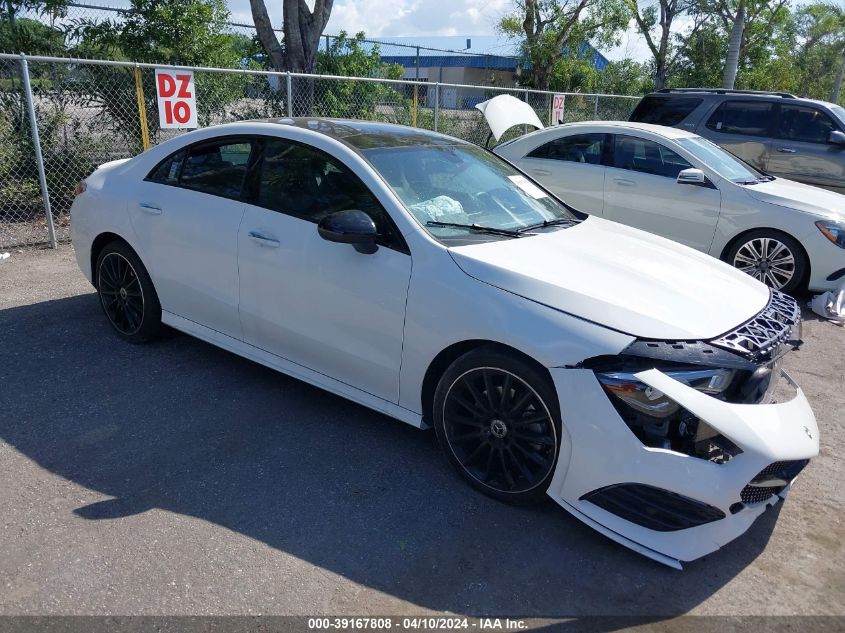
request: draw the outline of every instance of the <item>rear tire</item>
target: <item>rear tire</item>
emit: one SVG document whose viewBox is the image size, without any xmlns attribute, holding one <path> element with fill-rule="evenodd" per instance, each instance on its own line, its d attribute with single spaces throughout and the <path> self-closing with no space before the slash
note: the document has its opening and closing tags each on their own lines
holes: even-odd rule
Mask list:
<svg viewBox="0 0 845 633">
<path fill-rule="evenodd" d="M 487 495 L 512 504 L 525 505 L 544 501 L 556 467 L 561 443 L 561 426 L 559 408 L 555 391 L 550 381 L 538 367 L 514 354 L 488 345 L 469 352 L 455 360 L 442 376 L 435 391 L 433 407 L 434 428 L 439 444 L 449 460 L 468 483 Z"/>
<path fill-rule="evenodd" d="M 735 241 L 725 255 L 725 261 L 770 287 L 791 294 L 800 289 L 805 280 L 809 266 L 805 252 L 799 243 L 789 235 L 772 229 L 758 229 L 745 234 Z"/>
<path fill-rule="evenodd" d="M 105 246 L 98 256 L 96 266 L 97 291 L 103 311 L 116 334 L 123 339 L 132 343 L 144 343 L 154 339 L 162 332 L 161 307 L 154 287 L 148 273 L 135 252 L 123 241 L 113 241 Z"/>
</svg>

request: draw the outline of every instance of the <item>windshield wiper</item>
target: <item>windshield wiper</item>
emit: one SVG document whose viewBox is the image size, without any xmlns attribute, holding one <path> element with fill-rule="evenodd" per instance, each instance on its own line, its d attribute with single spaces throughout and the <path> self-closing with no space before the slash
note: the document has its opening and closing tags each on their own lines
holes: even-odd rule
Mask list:
<svg viewBox="0 0 845 633">
<path fill-rule="evenodd" d="M 525 226 L 517 230 L 521 233 L 528 231 L 551 226 L 574 225 L 580 221 L 570 218 L 561 217 L 549 220 L 544 220 L 543 222 Z"/>
<path fill-rule="evenodd" d="M 447 228 L 457 228 L 470 230 L 489 234 L 500 235 L 511 237 L 520 237 L 520 231 L 500 228 L 483 226 L 475 223 L 471 224 L 467 224 L 447 222 L 442 222 L 430 220 L 426 222 L 426 226 L 442 227 Z"/>
</svg>

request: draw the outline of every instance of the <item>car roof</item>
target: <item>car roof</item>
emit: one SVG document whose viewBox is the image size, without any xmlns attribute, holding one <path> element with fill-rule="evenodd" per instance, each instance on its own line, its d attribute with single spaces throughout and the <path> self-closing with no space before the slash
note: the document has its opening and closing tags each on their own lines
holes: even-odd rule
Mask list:
<svg viewBox="0 0 845 633">
<path fill-rule="evenodd" d="M 432 131 L 403 125 L 376 121 L 307 117 L 285 117 L 253 120 L 244 122 L 255 122 L 292 126 L 330 137 L 340 141 L 359 152 L 368 149 L 427 145 L 471 145 L 469 142 Z"/>
<path fill-rule="evenodd" d="M 639 131 L 652 133 L 669 139 L 690 138 L 697 137 L 697 134 L 681 129 L 645 123 L 622 121 L 588 121 L 584 122 L 570 123 L 538 130 L 513 140 L 517 141 L 529 137 L 552 136 L 556 130 L 579 131 L 583 130 L 585 133 L 597 131 L 611 133 L 622 133 L 626 131 Z"/>
<path fill-rule="evenodd" d="M 649 93 L 646 97 L 667 98 L 700 97 L 707 97 L 720 100 L 766 100 L 784 103 L 809 104 L 825 106 L 829 108 L 836 104 L 822 100 L 798 96 L 789 93 L 743 90 L 692 88 L 685 88 L 683 89 L 670 89 Z"/>
</svg>

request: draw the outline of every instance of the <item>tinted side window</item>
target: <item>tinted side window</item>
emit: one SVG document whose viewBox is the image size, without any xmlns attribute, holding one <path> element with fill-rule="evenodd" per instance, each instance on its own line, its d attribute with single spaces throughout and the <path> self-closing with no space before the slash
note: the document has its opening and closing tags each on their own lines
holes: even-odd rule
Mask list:
<svg viewBox="0 0 845 633">
<path fill-rule="evenodd" d="M 643 139 L 617 134 L 614 149 L 614 167 L 644 173 L 672 178 L 676 178 L 679 172 L 692 166 L 686 160 L 671 150 L 655 142 Z"/>
<path fill-rule="evenodd" d="M 778 127 L 778 134 L 780 138 L 798 141 L 821 143 L 827 143 L 831 132 L 837 129 L 832 120 L 824 113 L 814 108 L 791 105 L 781 105 Z"/>
<path fill-rule="evenodd" d="M 401 240 L 392 222 L 381 205 L 363 183 L 349 169 L 323 152 L 310 147 L 281 140 L 267 140 L 263 159 L 260 166 L 259 189 L 256 204 L 263 207 L 307 220 L 317 222 L 334 212 L 351 209 L 358 209 L 368 214 L 373 220 L 386 245 L 398 246 Z"/>
<path fill-rule="evenodd" d="M 583 134 L 560 138 L 543 145 L 530 152 L 527 157 L 534 158 L 542 158 L 600 165 L 605 138 L 605 134 Z"/>
<path fill-rule="evenodd" d="M 715 111 L 706 124 L 707 128 L 725 133 L 730 133 L 757 136 L 766 136 L 769 130 L 773 109 L 773 103 L 761 101 L 726 101 Z"/>
<path fill-rule="evenodd" d="M 251 150 L 251 144 L 247 142 L 226 142 L 200 145 L 190 148 L 179 181 L 182 186 L 205 193 L 231 198 L 239 198 Z"/>
<path fill-rule="evenodd" d="M 174 185 L 178 183 L 179 174 L 185 155 L 185 151 L 181 150 L 164 160 L 149 173 L 146 179 L 158 183 Z"/>
<path fill-rule="evenodd" d="M 702 103 L 703 99 L 694 97 L 663 97 L 647 96 L 641 100 L 630 117 L 632 121 L 668 126 L 675 126 L 686 118 L 696 107 Z"/>
</svg>

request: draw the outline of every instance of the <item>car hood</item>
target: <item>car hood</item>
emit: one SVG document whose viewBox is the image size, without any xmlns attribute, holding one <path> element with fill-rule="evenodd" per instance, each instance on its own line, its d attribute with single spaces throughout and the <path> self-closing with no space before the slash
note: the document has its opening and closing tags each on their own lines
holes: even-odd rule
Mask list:
<svg viewBox="0 0 845 633">
<path fill-rule="evenodd" d="M 839 221 L 845 220 L 845 196 L 828 190 L 781 178 L 771 181 L 742 187 L 750 196 L 756 200 L 794 209 L 804 212 Z"/>
<path fill-rule="evenodd" d="M 766 306 L 770 294 L 768 288 L 751 277 L 709 256 L 669 240 L 600 218 L 591 217 L 574 227 L 540 233 L 534 236 L 451 248 L 450 252 L 457 265 L 467 274 L 483 282 L 550 307 L 637 337 L 666 340 L 709 339 L 725 333 L 753 317 Z"/>
</svg>

